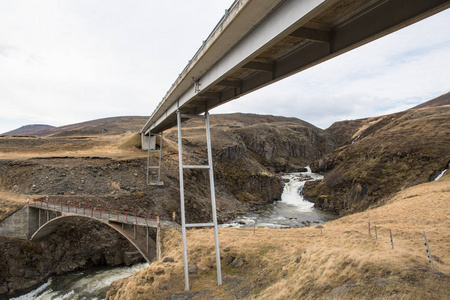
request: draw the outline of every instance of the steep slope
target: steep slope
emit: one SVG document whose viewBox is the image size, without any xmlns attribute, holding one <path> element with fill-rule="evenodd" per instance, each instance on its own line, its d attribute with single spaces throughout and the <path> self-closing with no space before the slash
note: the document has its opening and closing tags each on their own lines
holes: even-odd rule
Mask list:
<svg viewBox="0 0 450 300">
<path fill-rule="evenodd" d="M 412 108 L 413 109 L 423 108 L 428 107 L 433 107 L 446 105 L 450 105 L 450 92 L 447 93 L 442 95 L 426 102 Z"/>
<path fill-rule="evenodd" d="M 345 214 L 362 211 L 371 205 L 376 204 L 402 189 L 434 179 L 437 174 L 448 166 L 450 159 L 448 150 L 450 143 L 450 106 L 443 106 L 409 110 L 395 114 L 374 118 L 355 121 L 360 127 L 351 134 L 347 134 L 347 140 L 351 136 L 351 142 L 337 149 L 330 154 L 312 164 L 312 169 L 318 172 L 327 173 L 322 182 L 308 183 L 302 192 L 319 208 Z"/>
</svg>

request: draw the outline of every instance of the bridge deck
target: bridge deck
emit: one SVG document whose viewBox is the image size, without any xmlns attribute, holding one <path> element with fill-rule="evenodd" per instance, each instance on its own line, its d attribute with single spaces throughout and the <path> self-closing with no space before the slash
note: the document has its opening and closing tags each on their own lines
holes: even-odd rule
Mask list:
<svg viewBox="0 0 450 300">
<path fill-rule="evenodd" d="M 236 0 L 230 9 L 179 76 L 152 114 L 150 118 L 141 130 L 141 135 L 146 136 L 149 132 L 158 133 L 177 124 L 176 111 L 180 110 L 183 114 L 199 114 L 265 86 L 339 55 L 435 14 L 450 7 L 450 1 L 446 0 L 311 0 L 290 0 L 286 1 L 276 0 L 259 1 L 253 0 Z"/>
<path fill-rule="evenodd" d="M 69 215 L 76 216 L 76 215 L 90 217 L 106 223 L 112 222 L 154 228 L 162 227 L 163 228 L 170 228 L 174 229 L 179 227 L 178 223 L 164 220 L 158 220 L 158 217 L 154 218 L 129 212 L 121 211 L 107 208 L 84 206 L 85 205 L 62 203 L 64 202 L 35 201 L 37 202 L 31 203 L 28 206 L 50 211 L 59 212 L 64 215 L 69 216 Z"/>
</svg>

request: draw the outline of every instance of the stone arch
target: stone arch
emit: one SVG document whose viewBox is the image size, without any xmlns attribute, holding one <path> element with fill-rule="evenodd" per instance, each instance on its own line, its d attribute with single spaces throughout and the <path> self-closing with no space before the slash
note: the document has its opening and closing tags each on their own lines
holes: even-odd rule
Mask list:
<svg viewBox="0 0 450 300">
<path fill-rule="evenodd" d="M 68 218 L 83 218 L 93 220 L 107 225 L 127 239 L 139 252 L 145 259 L 149 263 L 155 260 L 156 256 L 156 248 L 157 248 L 155 240 L 149 236 L 148 237 L 141 233 L 136 239 L 133 239 L 133 235 L 129 233 L 129 230 L 127 229 L 133 225 L 126 224 L 105 222 L 101 220 L 92 217 L 80 215 L 63 215 L 52 219 L 45 223 L 36 230 L 32 235 L 30 239 L 32 242 L 40 240 L 47 236 L 56 230 L 56 228 L 68 220 Z M 149 251 L 147 253 L 147 240 L 148 242 L 148 247 Z"/>
</svg>

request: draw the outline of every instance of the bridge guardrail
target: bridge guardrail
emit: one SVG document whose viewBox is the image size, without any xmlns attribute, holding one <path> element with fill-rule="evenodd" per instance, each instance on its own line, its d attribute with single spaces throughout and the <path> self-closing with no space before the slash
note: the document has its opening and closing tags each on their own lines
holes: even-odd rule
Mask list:
<svg viewBox="0 0 450 300">
<path fill-rule="evenodd" d="M 55 208 L 60 206 L 60 211 L 65 213 L 64 208 L 67 207 L 67 212 L 70 212 L 70 208 L 75 208 L 75 213 L 84 215 L 88 217 L 90 209 L 90 216 L 94 218 L 94 211 L 98 211 L 100 215 L 100 218 L 102 218 L 102 212 L 108 214 L 108 219 L 111 219 L 111 215 L 116 215 L 118 222 L 120 215 L 125 215 L 126 221 L 129 221 L 129 218 L 134 218 L 137 225 L 137 219 L 140 218 L 144 219 L 148 227 L 148 219 L 156 219 L 158 223 L 162 218 L 169 219 L 168 215 L 171 214 L 172 216 L 171 221 L 174 221 L 176 214 L 175 212 L 169 213 L 170 212 L 152 211 L 145 209 L 140 208 L 149 215 L 140 214 L 132 212 L 125 211 L 115 208 L 104 207 L 98 206 L 93 206 L 77 203 L 69 203 L 65 201 L 61 201 L 48 199 L 33 199 L 34 205 L 43 209 L 52 209 L 48 206 L 52 204 Z M 88 214 L 86 214 L 86 210 L 88 210 Z M 36 203 L 39 202 L 40 204 Z"/>
</svg>

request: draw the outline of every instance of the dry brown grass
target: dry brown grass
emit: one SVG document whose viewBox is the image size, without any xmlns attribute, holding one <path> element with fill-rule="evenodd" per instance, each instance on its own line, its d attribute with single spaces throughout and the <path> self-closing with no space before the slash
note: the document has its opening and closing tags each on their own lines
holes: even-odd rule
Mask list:
<svg viewBox="0 0 450 300">
<path fill-rule="evenodd" d="M 191 292 L 197 293 L 193 299 L 213 299 L 219 297 L 226 299 L 308 299 L 324 298 L 355 299 L 450 299 L 450 206 L 450 176 L 446 175 L 439 181 L 419 185 L 400 192 L 385 205 L 368 211 L 348 216 L 325 224 L 322 237 L 319 229 L 313 227 L 298 229 L 257 229 L 255 235 L 252 229 L 220 229 L 224 285 L 216 287 L 213 239 L 212 230 L 189 230 L 188 235 L 188 247 L 190 264 L 196 263 L 200 271 L 195 275 L 191 275 Z M 157 262 L 130 278 L 114 283 L 109 294 L 111 299 L 170 299 L 171 294 L 183 292 L 184 288 L 181 237 L 178 232 L 171 232 L 165 236 L 165 256 L 174 257 L 175 263 Z M 426 231 L 432 254 L 440 258 L 444 263 L 434 262 L 435 270 L 430 270 L 422 230 Z M 227 263 L 227 256 L 245 259 L 245 264 L 238 269 Z M 394 250 L 391 246 L 389 228 L 394 236 Z M 373 225 L 377 226 L 378 240 L 375 239 Z M 372 226 L 372 235 L 368 234 L 368 221 Z"/>
<path fill-rule="evenodd" d="M 90 156 L 107 157 L 118 159 L 127 159 L 147 156 L 147 152 L 135 148 L 140 144 L 140 140 L 136 143 L 136 135 L 121 135 L 104 135 L 85 137 L 72 137 L 68 138 L 48 137 L 40 138 L 38 143 L 36 138 L 32 138 L 2 137 L 4 143 L 0 145 L 0 159 L 4 159 L 19 160 L 38 157 L 63 157 L 67 156 L 74 157 L 86 157 Z M 5 146 L 7 139 L 11 146 Z"/>
<path fill-rule="evenodd" d="M 0 190 L 0 222 L 1 222 L 8 217 L 13 214 L 24 206 L 27 202 L 27 197 L 29 197 L 31 201 L 32 197 L 26 195 L 9 192 L 3 191 Z"/>
</svg>

